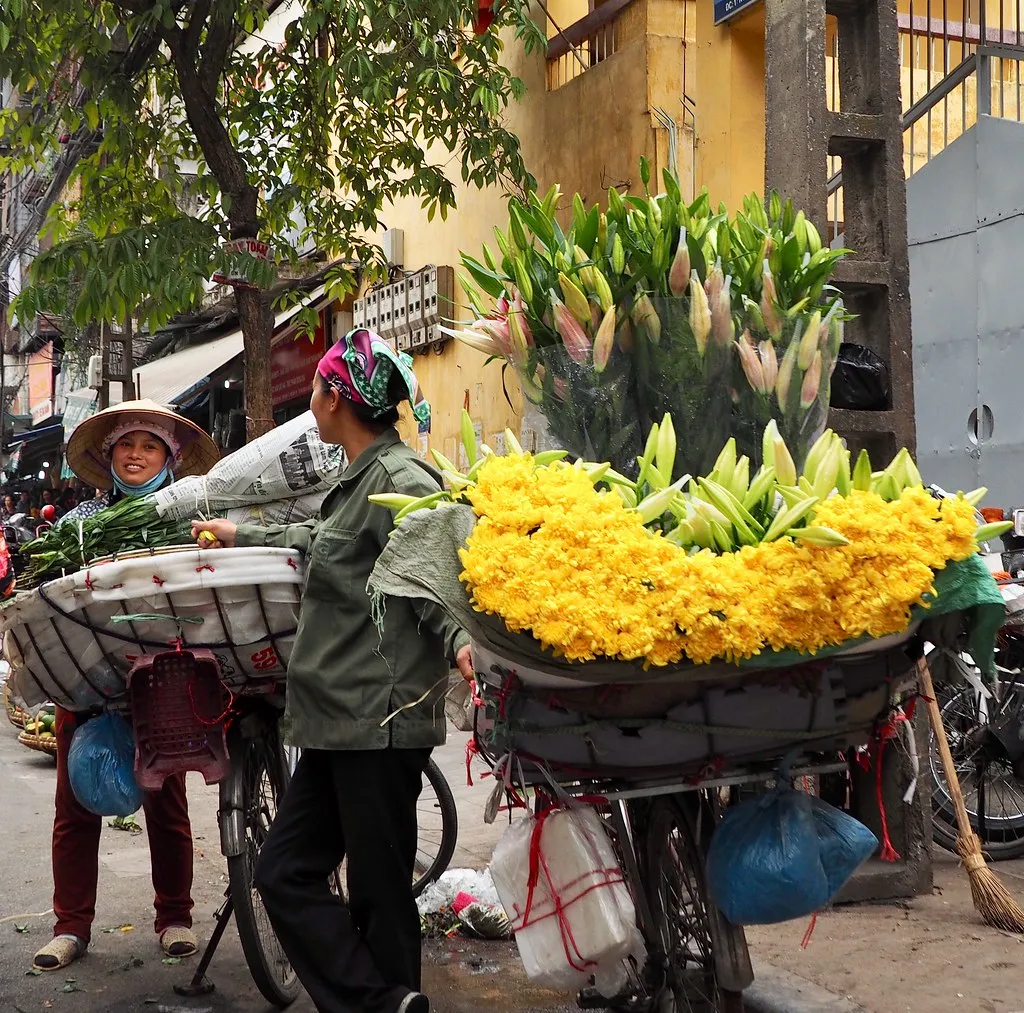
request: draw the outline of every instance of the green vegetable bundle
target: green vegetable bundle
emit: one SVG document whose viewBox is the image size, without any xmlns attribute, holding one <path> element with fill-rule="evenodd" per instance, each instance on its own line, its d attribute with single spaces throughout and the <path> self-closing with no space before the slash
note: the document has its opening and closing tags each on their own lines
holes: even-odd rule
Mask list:
<svg viewBox="0 0 1024 1013">
<path fill-rule="evenodd" d="M 29 560 L 28 567 L 17 583 L 18 590 L 33 588 L 64 573 L 77 571 L 91 564 L 94 560 L 120 552 L 186 543 L 190 541 L 190 524 L 177 519 L 159 517 L 153 497 L 135 498 L 128 497 L 80 522 L 71 519 L 50 529 L 42 536 L 24 546 L 22 552 Z"/>
</svg>

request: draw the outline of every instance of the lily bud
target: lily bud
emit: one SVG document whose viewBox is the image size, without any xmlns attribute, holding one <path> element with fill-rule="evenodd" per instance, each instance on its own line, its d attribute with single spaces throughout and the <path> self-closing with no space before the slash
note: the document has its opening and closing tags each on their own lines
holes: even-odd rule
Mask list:
<svg viewBox="0 0 1024 1013">
<path fill-rule="evenodd" d="M 597 298 L 603 312 L 607 312 L 612 306 L 614 301 L 610 285 L 607 279 L 599 267 L 592 267 L 591 274 L 594 294 Z"/>
<path fill-rule="evenodd" d="M 823 359 L 820 351 L 816 351 L 811 363 L 803 379 L 800 396 L 800 402 L 801 408 L 806 409 L 813 405 L 818 395 L 822 371 Z"/>
<path fill-rule="evenodd" d="M 762 365 L 758 355 L 749 340 L 749 333 L 745 333 L 735 344 L 744 373 L 752 389 L 756 392 L 761 394 L 766 393 L 768 389 Z"/>
<path fill-rule="evenodd" d="M 720 258 L 718 259 L 707 274 L 704 286 L 710 307 L 714 307 L 725 283 L 725 279 Z"/>
<path fill-rule="evenodd" d="M 821 324 L 821 313 L 816 310 L 807 321 L 802 337 L 800 339 L 797 363 L 801 370 L 807 370 L 815 354 L 818 350 L 819 329 Z M 796 334 L 793 335 L 793 342 L 797 340 Z"/>
<path fill-rule="evenodd" d="M 558 278 L 559 283 L 566 305 L 581 325 L 591 323 L 591 313 L 589 301 L 586 296 L 580 289 L 564 272 L 560 272 Z"/>
<path fill-rule="evenodd" d="M 558 376 L 554 376 L 552 380 L 553 390 L 555 395 L 558 399 L 563 401 L 567 400 L 569 391 L 568 385 L 562 377 Z"/>
<path fill-rule="evenodd" d="M 508 317 L 510 344 L 508 356 L 515 365 L 520 369 L 524 368 L 528 355 L 528 345 L 523 327 L 523 323 L 525 319 L 525 314 L 513 310 Z"/>
<path fill-rule="evenodd" d="M 679 229 L 678 247 L 668 275 L 668 283 L 670 291 L 674 296 L 679 297 L 685 293 L 689 284 L 690 270 L 690 259 L 686 236 L 686 230 L 684 226 Z"/>
<path fill-rule="evenodd" d="M 704 288 L 700 283 L 696 271 L 692 271 L 690 279 L 690 299 L 689 320 L 690 326 L 699 354 L 703 358 L 712 326 L 709 302 Z"/>
<path fill-rule="evenodd" d="M 587 362 L 590 354 L 591 344 L 585 332 L 577 319 L 567 306 L 552 292 L 552 300 L 555 328 L 562 340 L 568 354 L 575 361 L 582 364 Z"/>
<path fill-rule="evenodd" d="M 616 311 L 614 307 L 610 307 L 605 314 L 597 330 L 593 347 L 593 359 L 595 370 L 601 373 L 605 368 L 609 360 L 614 342 L 615 335 Z"/>
<path fill-rule="evenodd" d="M 778 375 L 778 358 L 776 348 L 770 340 L 763 340 L 758 345 L 758 350 L 765 379 L 766 391 L 774 390 Z"/>
<path fill-rule="evenodd" d="M 625 251 L 620 237 L 617 232 L 613 240 L 612 261 L 612 268 L 616 275 L 621 275 L 625 269 Z"/>
<path fill-rule="evenodd" d="M 797 342 L 790 342 L 779 366 L 775 389 L 779 407 L 784 417 L 787 413 L 788 409 L 787 400 L 791 381 L 796 364 L 798 348 Z"/>
<path fill-rule="evenodd" d="M 724 346 L 731 342 L 735 336 L 735 326 L 732 315 L 731 296 L 731 276 L 725 278 L 716 298 L 709 298 L 712 327 L 712 334 L 717 344 Z"/>
<path fill-rule="evenodd" d="M 644 331 L 653 343 L 657 344 L 661 336 L 661 322 L 651 300 L 647 294 L 643 293 L 634 302 L 632 313 L 633 322 Z"/>
<path fill-rule="evenodd" d="M 773 340 L 777 341 L 782 335 L 782 317 L 777 306 L 777 298 L 775 284 L 767 258 L 763 263 L 762 288 L 762 294 L 760 308 L 766 329 Z"/>
<path fill-rule="evenodd" d="M 839 353 L 840 347 L 844 339 L 844 322 L 841 317 L 842 307 L 839 312 L 830 324 L 830 358 L 835 359 Z"/>
<path fill-rule="evenodd" d="M 533 347 L 535 343 L 533 334 L 529 324 L 525 305 L 519 293 L 516 294 L 510 309 L 510 316 L 515 315 L 519 317 L 519 321 L 524 337 L 527 346 Z"/>
<path fill-rule="evenodd" d="M 773 459 L 779 485 L 790 486 L 796 485 L 798 479 L 795 463 L 782 435 L 776 435 L 774 439 L 774 446 Z"/>
</svg>

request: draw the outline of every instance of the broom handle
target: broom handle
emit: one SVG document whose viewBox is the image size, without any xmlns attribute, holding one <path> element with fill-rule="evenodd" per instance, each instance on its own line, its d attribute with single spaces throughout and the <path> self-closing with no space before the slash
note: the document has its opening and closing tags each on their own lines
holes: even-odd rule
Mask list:
<svg viewBox="0 0 1024 1013">
<path fill-rule="evenodd" d="M 954 804 L 959 831 L 962 838 L 967 841 L 971 840 L 974 832 L 971 826 L 955 765 L 949 746 L 942 720 L 941 711 L 937 700 L 931 675 L 926 659 L 922 658 L 918 663 L 918 673 L 935 736 L 939 754 L 947 781 L 947 788 Z"/>
</svg>

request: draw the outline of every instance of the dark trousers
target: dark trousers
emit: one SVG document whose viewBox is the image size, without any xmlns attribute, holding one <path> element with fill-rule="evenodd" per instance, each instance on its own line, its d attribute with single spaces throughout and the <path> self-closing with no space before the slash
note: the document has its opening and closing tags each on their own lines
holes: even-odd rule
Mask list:
<svg viewBox="0 0 1024 1013">
<path fill-rule="evenodd" d="M 416 804 L 430 750 L 385 749 L 370 751 L 304 751 L 261 852 L 255 871 L 255 882 L 279 941 L 319 1013 L 393 1013 L 407 993 L 420 988 L 420 922 L 411 887 L 418 839 Z M 348 905 L 330 891 L 328 878 L 346 857 Z"/>
<path fill-rule="evenodd" d="M 89 943 L 97 896 L 99 846 L 103 819 L 84 808 L 74 796 L 68 773 L 68 755 L 77 720 L 74 714 L 57 707 L 55 729 L 58 749 L 52 853 L 54 888 L 55 935 L 71 934 Z M 156 913 L 155 928 L 159 934 L 172 925 L 192 927 L 193 847 L 183 774 L 167 778 L 160 792 L 145 792 L 143 805 L 150 848 Z"/>
</svg>

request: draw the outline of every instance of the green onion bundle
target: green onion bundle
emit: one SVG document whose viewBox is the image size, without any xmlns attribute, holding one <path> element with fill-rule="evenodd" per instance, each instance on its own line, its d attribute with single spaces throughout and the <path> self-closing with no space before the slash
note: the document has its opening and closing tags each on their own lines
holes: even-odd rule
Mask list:
<svg viewBox="0 0 1024 1013">
<path fill-rule="evenodd" d="M 191 541 L 189 523 L 178 519 L 159 517 L 154 497 L 127 497 L 79 523 L 72 519 L 50 529 L 42 536 L 25 545 L 21 551 L 29 560 L 26 570 L 17 580 L 18 590 L 33 588 L 64 573 L 77 571 L 91 564 L 94 560 L 122 552 L 187 543 Z"/>
</svg>

